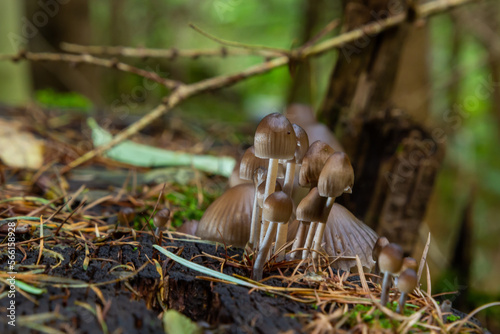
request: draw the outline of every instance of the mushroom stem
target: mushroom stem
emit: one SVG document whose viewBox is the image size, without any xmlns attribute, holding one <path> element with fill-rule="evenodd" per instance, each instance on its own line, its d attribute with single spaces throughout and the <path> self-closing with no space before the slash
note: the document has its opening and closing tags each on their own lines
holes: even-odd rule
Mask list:
<svg viewBox="0 0 500 334">
<path fill-rule="evenodd" d="M 388 297 L 389 289 L 391 284 L 390 281 L 391 277 L 390 273 L 386 271 L 384 274 L 383 282 L 382 287 L 381 298 L 380 302 L 382 306 L 386 306 L 386 305 L 388 301 Z"/>
<path fill-rule="evenodd" d="M 318 222 L 311 222 L 306 239 L 305 243 L 304 244 L 304 248 L 305 248 L 302 253 L 302 258 L 305 259 L 308 257 L 314 238 Z"/>
<path fill-rule="evenodd" d="M 264 264 L 272 244 L 272 241 L 276 232 L 277 227 L 276 223 L 271 222 L 267 231 L 264 239 L 261 243 L 256 260 L 254 264 L 252 276 L 254 280 L 258 281 L 262 279 L 263 271 Z"/>
<path fill-rule="evenodd" d="M 316 230 L 313 245 L 314 252 L 312 252 L 312 258 L 314 261 L 317 260 L 319 253 L 321 249 L 321 245 L 326 225 L 326 218 L 324 221 L 319 223 L 319 225 Z M 328 197 L 328 199 L 325 208 L 325 212 L 327 218 L 335 201 L 335 197 Z"/>
<path fill-rule="evenodd" d="M 284 183 L 282 191 L 291 197 L 294 180 L 295 174 L 295 166 L 296 166 L 295 162 L 287 162 L 286 172 L 285 177 Z M 275 251 L 277 251 L 286 243 L 288 232 L 288 228 L 289 222 L 287 223 L 279 224 L 277 231 L 276 241 L 275 246 Z M 279 262 L 284 260 L 285 256 L 285 248 L 277 256 L 277 261 Z"/>
<path fill-rule="evenodd" d="M 268 172 L 266 182 L 265 192 L 264 196 L 264 200 L 272 193 L 275 191 L 276 180 L 278 171 L 279 161 L 278 159 L 271 158 L 269 159 Z M 264 220 L 263 225 L 260 232 L 260 240 L 262 244 L 264 238 L 267 234 L 267 230 L 269 226 L 269 221 Z"/>
<path fill-rule="evenodd" d="M 301 221 L 298 228 L 296 237 L 292 246 L 292 251 L 290 255 L 290 260 L 295 260 L 298 256 L 299 258 L 299 252 L 297 249 L 302 247 L 304 243 L 307 234 L 307 226 L 311 224 L 308 222 Z"/>
<path fill-rule="evenodd" d="M 408 294 L 403 292 L 400 297 L 398 306 L 397 307 L 396 312 L 402 314 L 403 314 L 404 310 L 405 304 L 407 297 Z"/>
<path fill-rule="evenodd" d="M 260 240 L 261 226 L 261 209 L 258 204 L 258 199 L 257 201 L 258 194 L 257 189 L 255 192 L 252 213 L 252 218 L 251 222 L 250 233 L 249 244 L 250 248 L 255 249 L 257 248 Z"/>
<path fill-rule="evenodd" d="M 161 227 L 157 227 L 155 231 L 155 235 L 158 236 L 159 236 L 160 228 Z"/>
</svg>

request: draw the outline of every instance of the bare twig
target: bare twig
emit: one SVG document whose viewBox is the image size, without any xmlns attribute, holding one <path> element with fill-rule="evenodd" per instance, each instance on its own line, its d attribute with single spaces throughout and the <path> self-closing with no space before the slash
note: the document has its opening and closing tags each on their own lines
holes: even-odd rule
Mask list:
<svg viewBox="0 0 500 334">
<path fill-rule="evenodd" d="M 181 84 L 180 82 L 164 78 L 156 73 L 135 67 L 125 63 L 121 62 L 116 59 L 105 59 L 92 56 L 88 54 L 78 55 L 59 53 L 43 53 L 21 52 L 15 55 L 0 55 L 0 60 L 9 60 L 13 61 L 28 60 L 36 62 L 46 61 L 61 62 L 66 62 L 77 65 L 81 63 L 85 63 L 108 68 L 115 68 L 121 71 L 135 74 L 156 82 L 161 84 L 170 89 L 174 89 Z"/>
<path fill-rule="evenodd" d="M 275 55 L 280 56 L 287 55 L 291 52 L 289 50 L 258 45 L 251 45 L 233 41 L 224 40 L 210 34 L 193 24 L 189 24 L 190 27 L 199 33 L 208 38 L 220 44 L 233 47 L 245 49 L 258 50 L 262 50 L 275 53 Z"/>
<path fill-rule="evenodd" d="M 84 53 L 96 55 L 121 56 L 129 57 L 152 58 L 163 58 L 173 60 L 177 58 L 189 58 L 196 59 L 200 57 L 215 57 L 238 56 L 260 56 L 268 58 L 271 58 L 283 55 L 284 54 L 266 50 L 250 49 L 229 49 L 225 47 L 210 49 L 198 49 L 180 50 L 175 48 L 165 49 L 157 49 L 137 47 L 109 46 L 87 46 L 63 42 L 59 46 L 65 51 L 75 53 Z"/>
</svg>

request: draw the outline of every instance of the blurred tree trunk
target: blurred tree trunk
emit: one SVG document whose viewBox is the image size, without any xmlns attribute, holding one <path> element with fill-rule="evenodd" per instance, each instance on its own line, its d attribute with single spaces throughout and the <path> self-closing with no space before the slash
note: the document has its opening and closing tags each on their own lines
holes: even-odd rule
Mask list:
<svg viewBox="0 0 500 334">
<path fill-rule="evenodd" d="M 294 103 L 299 103 L 312 104 L 311 87 L 311 61 L 307 60 L 302 64 L 301 64 L 293 75 L 294 79 L 288 97 L 288 104 Z M 302 45 L 308 41 L 313 35 L 313 33 L 319 21 L 320 21 L 321 13 L 325 11 L 325 5 L 323 0 L 304 0 L 302 4 L 304 8 L 304 16 L 301 33 L 299 45 Z"/>
<path fill-rule="evenodd" d="M 8 62 L 0 62 L 0 77 L 9 79 L 0 81 L 0 100 L 5 103 L 12 104 L 23 104 L 29 101 L 30 85 L 30 81 L 28 69 L 28 64 L 23 62 L 15 64 Z M 8 54 L 12 54 L 18 51 L 9 36 L 21 35 L 21 26 L 18 19 L 22 14 L 23 10 L 23 3 L 17 0 L 5 0 L 0 2 L 0 31 L 6 32 L 3 36 L 8 38 L 0 38 L 0 53 Z"/>
<path fill-rule="evenodd" d="M 89 2 L 85 0 L 74 0 L 66 2 L 60 2 L 26 1 L 26 22 L 34 28 L 36 32 L 28 43 L 29 50 L 36 52 L 60 52 L 59 46 L 62 41 L 83 44 L 91 44 L 91 29 L 89 11 Z M 100 104 L 100 86 L 97 79 L 97 71 L 94 66 L 84 65 L 73 66 L 57 62 L 31 62 L 34 90 L 49 88 L 61 91 L 75 91 L 85 95 L 95 103 Z"/>
<path fill-rule="evenodd" d="M 331 129 L 335 129 L 353 164 L 356 179 L 352 196 L 344 196 L 341 200 L 348 208 L 383 235 L 403 246 L 406 253 L 410 253 L 417 238 L 419 228 L 425 213 L 428 199 L 432 191 L 436 174 L 442 159 L 442 155 L 435 138 L 425 129 L 424 124 L 428 114 L 428 104 L 422 102 L 428 99 L 426 55 L 426 32 L 418 30 L 414 23 L 408 22 L 387 30 L 376 36 L 366 36 L 342 47 L 330 79 L 330 84 L 320 113 Z M 343 31 L 348 31 L 370 22 L 408 10 L 403 1 L 378 0 L 369 2 L 360 0 L 345 0 Z"/>
</svg>

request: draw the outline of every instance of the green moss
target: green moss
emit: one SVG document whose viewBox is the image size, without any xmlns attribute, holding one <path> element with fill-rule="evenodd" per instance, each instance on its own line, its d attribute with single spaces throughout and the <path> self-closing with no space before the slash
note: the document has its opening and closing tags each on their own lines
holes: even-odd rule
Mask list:
<svg viewBox="0 0 500 334">
<path fill-rule="evenodd" d="M 191 185 L 180 187 L 177 191 L 173 191 L 164 196 L 174 210 L 173 209 L 172 227 L 180 227 L 185 221 L 192 220 L 200 220 L 205 210 L 208 206 L 211 203 L 221 194 L 217 191 L 211 191 L 201 190 L 202 200 L 200 204 L 198 200 L 200 190 L 196 186 Z"/>
</svg>

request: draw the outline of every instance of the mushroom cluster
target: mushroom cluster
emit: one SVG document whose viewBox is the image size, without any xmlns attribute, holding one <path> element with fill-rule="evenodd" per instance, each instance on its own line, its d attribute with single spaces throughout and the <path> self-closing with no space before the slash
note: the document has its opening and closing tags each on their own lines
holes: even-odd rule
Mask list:
<svg viewBox="0 0 500 334">
<path fill-rule="evenodd" d="M 273 113 L 263 118 L 256 129 L 253 146 L 246 151 L 239 165 L 239 177 L 247 182 L 231 188 L 209 207 L 200 221 L 196 235 L 206 239 L 220 241 L 239 247 L 249 246 L 256 253 L 252 277 L 258 280 L 262 278 L 263 266 L 273 253 L 277 261 L 299 258 L 317 260 L 321 254 L 336 258 L 332 266 L 347 270 L 356 264 L 351 260 L 356 254 L 360 257 L 363 266 L 371 269 L 375 263 L 372 259 L 372 250 L 377 238 L 375 232 L 352 215 L 346 208 L 334 203 L 336 198 L 345 193 L 351 194 L 354 183 L 354 172 L 347 155 L 318 140 L 310 145 L 307 132 L 296 124 L 292 124 L 283 114 Z M 298 186 L 309 189 L 308 195 L 297 198 L 293 196 Z M 352 261 L 341 261 L 345 257 Z"/>
<path fill-rule="evenodd" d="M 392 277 L 394 277 L 395 284 L 400 292 L 401 294 L 397 310 L 398 313 L 403 313 L 405 304 L 408 294 L 412 292 L 418 285 L 417 267 L 418 265 L 416 260 L 410 257 L 403 257 L 403 251 L 401 247 L 394 243 L 389 243 L 385 237 L 380 237 L 373 250 L 373 254 L 377 254 L 377 267 L 383 275 L 383 281 L 381 289 L 382 290 L 380 303 L 384 306 L 386 305 L 389 299 L 389 291 L 392 284 Z"/>
</svg>

